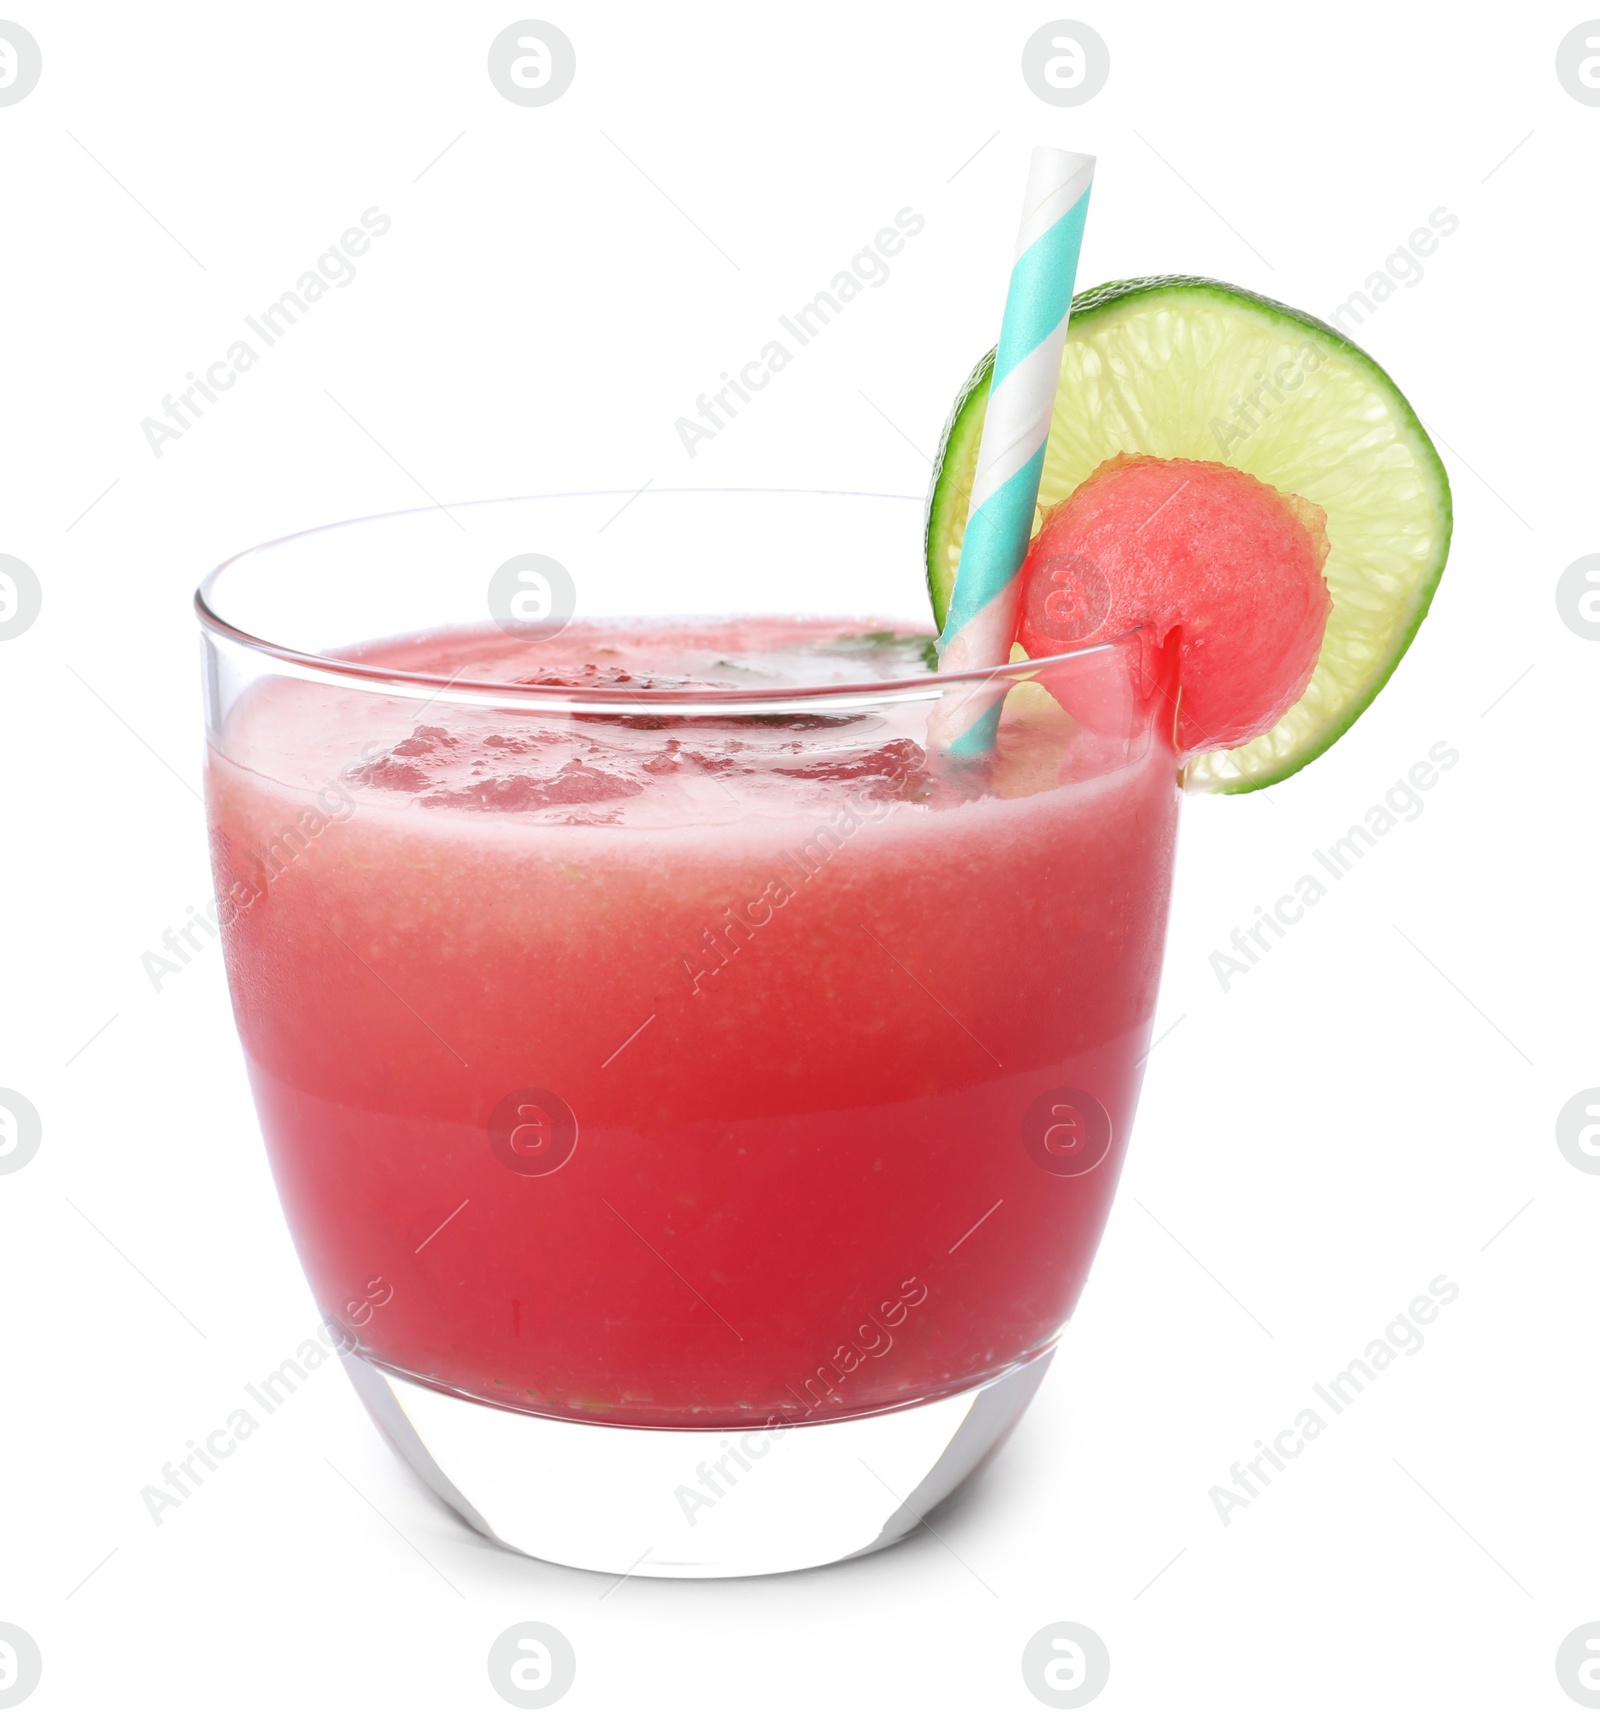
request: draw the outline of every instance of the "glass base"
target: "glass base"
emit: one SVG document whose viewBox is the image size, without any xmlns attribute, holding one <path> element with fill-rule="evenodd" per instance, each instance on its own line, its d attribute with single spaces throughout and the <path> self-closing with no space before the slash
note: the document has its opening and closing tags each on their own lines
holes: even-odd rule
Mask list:
<svg viewBox="0 0 1600 1731">
<path fill-rule="evenodd" d="M 527 1556 L 604 1573 L 683 1578 L 733 1577 L 800 1570 L 870 1553 L 905 1537 L 1006 1438 L 1037 1389 L 1053 1356 L 1054 1346 L 961 1394 L 862 1416 L 745 1431 L 635 1427 L 561 1420 L 485 1405 L 421 1384 L 349 1354 L 343 1361 L 368 1411 L 401 1458 L 460 1517 L 489 1539 Z"/>
</svg>

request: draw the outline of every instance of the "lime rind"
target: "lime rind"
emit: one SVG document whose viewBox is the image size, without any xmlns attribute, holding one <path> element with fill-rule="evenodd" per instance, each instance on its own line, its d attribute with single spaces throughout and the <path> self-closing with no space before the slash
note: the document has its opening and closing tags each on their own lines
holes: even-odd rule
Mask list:
<svg viewBox="0 0 1600 1731">
<path fill-rule="evenodd" d="M 1425 616 L 1447 559 L 1453 518 L 1448 476 L 1411 406 L 1376 361 L 1326 322 L 1238 288 L 1205 278 L 1168 276 L 1104 284 L 1075 296 L 1036 519 L 1117 451 L 1227 461 L 1324 508 L 1332 548 L 1325 573 L 1334 602 L 1317 667 L 1304 695 L 1269 732 L 1234 750 L 1196 756 L 1185 766 L 1189 788 L 1241 793 L 1279 782 L 1315 759 L 1350 727 L 1386 683 Z M 925 557 L 935 618 L 941 630 L 957 564 L 988 392 L 992 353 L 976 366 L 957 397 L 936 457 L 925 522 Z"/>
</svg>

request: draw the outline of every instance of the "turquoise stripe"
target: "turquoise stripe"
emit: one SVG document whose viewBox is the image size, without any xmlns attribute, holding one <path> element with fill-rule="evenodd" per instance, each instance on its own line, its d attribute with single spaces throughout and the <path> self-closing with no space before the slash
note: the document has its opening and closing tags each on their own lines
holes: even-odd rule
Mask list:
<svg viewBox="0 0 1600 1731">
<path fill-rule="evenodd" d="M 997 351 L 991 389 L 1046 339 L 1068 313 L 1073 290 L 1089 201 L 1089 190 L 1018 258 L 1011 276 Z"/>
<path fill-rule="evenodd" d="M 949 755 L 960 757 L 975 757 L 987 754 L 996 744 L 998 724 L 1004 700 L 1003 695 L 996 699 L 992 707 L 986 711 L 946 748 Z"/>
<path fill-rule="evenodd" d="M 1022 565 L 1029 544 L 1045 453 L 1044 445 L 983 504 L 967 524 L 954 586 L 940 643 L 945 645 L 988 602 L 1000 593 Z"/>
</svg>

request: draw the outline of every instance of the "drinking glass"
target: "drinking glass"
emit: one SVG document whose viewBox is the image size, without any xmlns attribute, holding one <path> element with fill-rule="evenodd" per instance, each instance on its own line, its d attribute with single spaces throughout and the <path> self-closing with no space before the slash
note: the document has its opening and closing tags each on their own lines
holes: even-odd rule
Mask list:
<svg viewBox="0 0 1600 1731">
<path fill-rule="evenodd" d="M 876 1550 L 911 1531 L 1003 1441 L 1039 1384 L 1095 1254 L 1126 1147 L 1158 984 L 1179 800 L 1169 664 L 1136 633 L 1114 643 L 943 679 L 931 653 L 918 500 L 885 495 L 653 489 L 493 501 L 384 516 L 287 537 L 229 560 L 200 586 L 212 860 L 234 1012 L 278 1193 L 326 1329 L 377 1426 L 425 1484 L 482 1534 L 525 1554 L 605 1572 L 718 1577 L 798 1569 Z M 953 702 L 1003 704 L 993 749 L 964 757 L 933 748 L 928 728 Z M 704 678 L 652 673 L 666 643 L 693 643 Z"/>
</svg>

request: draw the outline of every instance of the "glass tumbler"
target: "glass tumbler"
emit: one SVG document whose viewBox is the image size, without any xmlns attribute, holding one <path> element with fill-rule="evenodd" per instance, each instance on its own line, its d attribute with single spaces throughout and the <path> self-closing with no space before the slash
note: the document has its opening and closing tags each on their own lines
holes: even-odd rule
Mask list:
<svg viewBox="0 0 1600 1731">
<path fill-rule="evenodd" d="M 1179 803 L 1169 668 L 1141 637 L 942 679 L 931 654 L 918 501 L 880 495 L 654 490 L 507 500 L 397 514 L 294 535 L 229 560 L 200 586 L 211 850 L 234 1012 L 273 1174 L 305 1273 L 362 1401 L 399 1455 L 463 1519 L 504 1546 L 585 1569 L 720 1577 L 797 1569 L 875 1550 L 908 1533 L 1003 1441 L 1038 1385 L 1087 1275 L 1124 1157 L 1157 990 Z M 958 706 L 1000 709 L 992 749 L 952 755 L 929 738 Z"/>
</svg>

